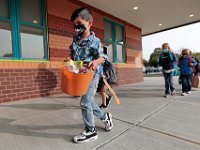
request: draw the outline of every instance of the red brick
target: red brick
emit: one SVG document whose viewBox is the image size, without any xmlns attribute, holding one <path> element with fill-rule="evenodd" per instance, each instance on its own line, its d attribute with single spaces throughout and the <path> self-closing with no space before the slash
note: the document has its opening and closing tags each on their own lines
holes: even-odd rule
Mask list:
<svg viewBox="0 0 200 150">
<path fill-rule="evenodd" d="M 17 94 L 9 94 L 8 97 L 15 98 L 13 97 L 17 97 Z"/>
<path fill-rule="evenodd" d="M 11 85 L 19 85 L 21 83 L 20 80 L 16 80 L 18 81 L 13 81 L 12 80 Z"/>
<path fill-rule="evenodd" d="M 14 87 L 18 88 L 24 88 L 26 86 L 23 84 L 19 84 Z"/>
<path fill-rule="evenodd" d="M 26 95 L 26 93 L 19 93 L 18 91 L 17 96 L 17 97 L 21 97 Z"/>
<path fill-rule="evenodd" d="M 27 76 L 28 75 L 27 72 L 22 72 L 21 71 L 20 76 Z"/>
<path fill-rule="evenodd" d="M 6 81 L 15 81 L 17 79 L 14 77 L 6 77 Z"/>
<path fill-rule="evenodd" d="M 7 88 L 5 89 L 11 89 L 11 90 L 15 88 L 15 85 L 10 85 L 5 87 Z"/>
<path fill-rule="evenodd" d="M 31 97 L 29 96 L 23 96 L 20 98 L 25 99 L 29 99 Z"/>
<path fill-rule="evenodd" d="M 12 73 L 15 71 L 12 69 L 5 69 L 6 74 L 7 72 Z"/>
<path fill-rule="evenodd" d="M 15 73 L 10 73 L 10 76 L 13 77 L 19 76 L 21 74 L 18 72 L 13 72 Z"/>
<path fill-rule="evenodd" d="M 12 98 L 8 98 L 10 97 L 6 98 L 2 100 L 3 102 L 4 103 L 13 101 L 12 100 Z"/>
<path fill-rule="evenodd" d="M 6 86 L 1 86 L 0 84 L 0 90 L 5 90 L 6 88 Z"/>
<path fill-rule="evenodd" d="M 24 77 L 20 76 L 15 78 L 17 79 L 15 80 L 19 81 L 24 79 Z"/>
<path fill-rule="evenodd" d="M 10 100 L 12 101 L 16 101 L 22 99 L 19 97 L 14 97 Z"/>
<path fill-rule="evenodd" d="M 15 72 L 19 73 L 24 71 L 22 70 L 24 69 L 15 69 Z"/>
<path fill-rule="evenodd" d="M 4 99 L 8 97 L 8 95 L 0 95 L 0 100 Z"/>
<path fill-rule="evenodd" d="M 8 73 L 1 73 L 0 76 L 3 77 L 9 77 L 11 75 Z"/>
<path fill-rule="evenodd" d="M 27 80 L 23 80 L 22 79 L 21 84 L 26 84 L 30 82 Z"/>
<path fill-rule="evenodd" d="M 1 83 L 0 81 L 1 85 L 10 85 L 11 82 L 7 81 L 2 81 Z"/>
<path fill-rule="evenodd" d="M 3 90 L 2 93 L 3 94 L 5 95 L 13 93 L 12 92 L 12 90 L 8 89 L 10 90 L 7 89 L 5 90 Z"/>
<path fill-rule="evenodd" d="M 0 69 L 0 73 L 4 73 L 5 71 L 5 69 Z"/>
<path fill-rule="evenodd" d="M 24 91 L 21 89 L 14 89 L 13 88 L 12 93 L 19 93 Z"/>
<path fill-rule="evenodd" d="M 5 81 L 5 77 L 0 77 L 0 82 Z"/>
</svg>

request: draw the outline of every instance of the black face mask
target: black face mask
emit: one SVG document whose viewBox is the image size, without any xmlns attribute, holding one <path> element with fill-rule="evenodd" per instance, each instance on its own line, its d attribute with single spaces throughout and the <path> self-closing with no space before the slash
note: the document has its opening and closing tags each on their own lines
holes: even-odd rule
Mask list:
<svg viewBox="0 0 200 150">
<path fill-rule="evenodd" d="M 74 25 L 74 29 L 76 32 L 78 37 L 79 35 L 81 38 L 86 30 L 86 28 L 84 24 L 77 24 L 79 25 Z"/>
</svg>

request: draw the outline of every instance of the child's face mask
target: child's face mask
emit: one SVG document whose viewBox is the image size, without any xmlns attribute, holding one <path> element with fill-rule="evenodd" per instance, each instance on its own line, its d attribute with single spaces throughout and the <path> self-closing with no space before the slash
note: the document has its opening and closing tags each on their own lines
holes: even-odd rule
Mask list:
<svg viewBox="0 0 200 150">
<path fill-rule="evenodd" d="M 163 53 L 167 53 L 168 51 L 168 49 L 163 49 Z"/>
<path fill-rule="evenodd" d="M 183 58 L 186 58 L 187 57 L 187 53 L 185 52 L 182 53 Z"/>
<path fill-rule="evenodd" d="M 74 25 L 74 29 L 77 34 L 77 36 L 78 36 L 82 37 L 86 30 L 87 29 L 85 25 L 83 24 L 77 24 L 79 25 Z"/>
</svg>

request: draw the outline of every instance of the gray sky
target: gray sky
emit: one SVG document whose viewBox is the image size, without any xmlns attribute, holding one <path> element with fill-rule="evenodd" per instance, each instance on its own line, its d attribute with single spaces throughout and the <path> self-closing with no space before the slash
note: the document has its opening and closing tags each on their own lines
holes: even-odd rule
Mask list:
<svg viewBox="0 0 200 150">
<path fill-rule="evenodd" d="M 195 23 L 197 24 L 194 24 L 178 28 L 170 30 L 152 35 L 147 36 L 143 37 L 142 41 L 143 43 L 143 58 L 146 58 L 144 59 L 149 60 L 150 54 L 153 52 L 155 48 L 162 47 L 160 46 L 164 43 L 169 43 L 173 51 L 174 50 L 176 52 L 180 51 L 180 49 L 184 48 L 188 48 L 194 52 L 200 52 L 200 23 Z"/>
</svg>

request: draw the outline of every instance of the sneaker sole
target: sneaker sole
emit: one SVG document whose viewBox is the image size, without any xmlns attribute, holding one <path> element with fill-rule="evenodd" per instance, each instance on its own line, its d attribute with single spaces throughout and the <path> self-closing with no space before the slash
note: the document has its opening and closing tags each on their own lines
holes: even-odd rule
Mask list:
<svg viewBox="0 0 200 150">
<path fill-rule="evenodd" d="M 95 136 L 83 141 L 76 141 L 74 138 L 74 142 L 78 144 L 89 142 L 90 142 L 94 141 L 98 139 L 98 135 Z"/>
</svg>

